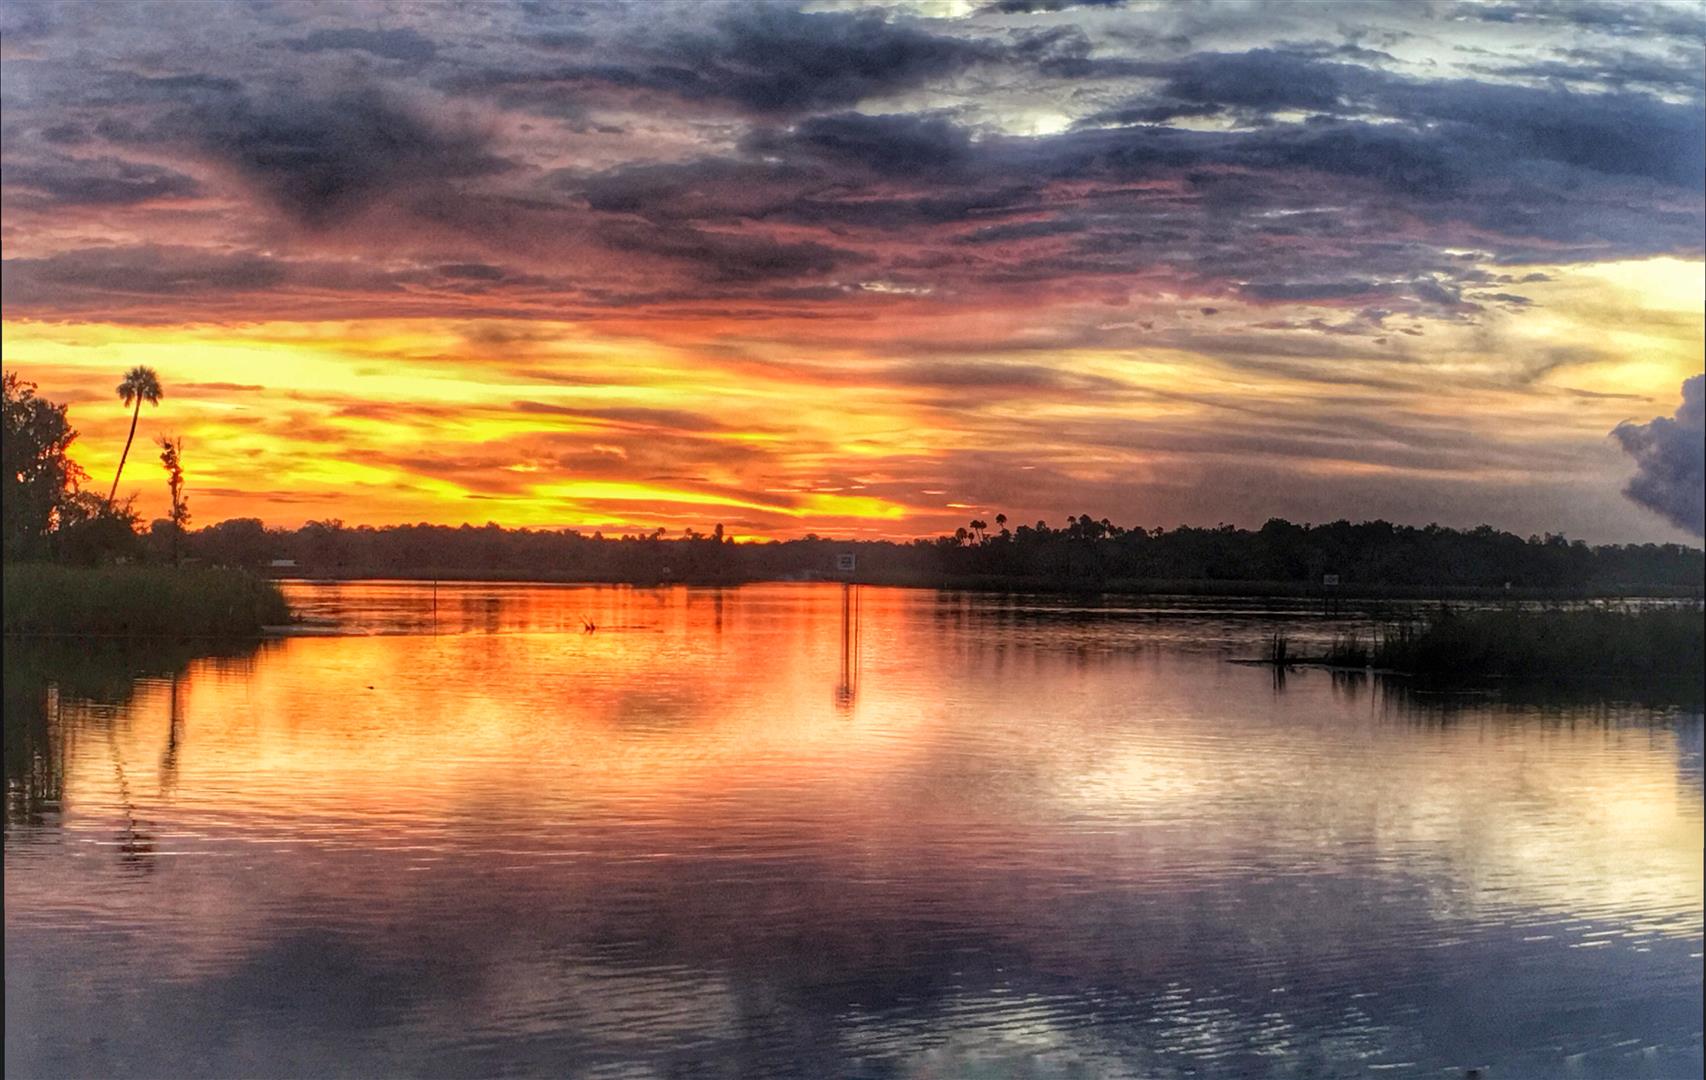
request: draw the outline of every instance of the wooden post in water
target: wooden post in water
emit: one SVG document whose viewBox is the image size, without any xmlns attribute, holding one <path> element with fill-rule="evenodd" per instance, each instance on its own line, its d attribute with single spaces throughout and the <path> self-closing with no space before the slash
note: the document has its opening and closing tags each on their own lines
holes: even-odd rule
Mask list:
<svg viewBox="0 0 1706 1080">
<path fill-rule="evenodd" d="M 837 554 L 836 572 L 843 582 L 841 613 L 840 676 L 836 690 L 836 703 L 839 708 L 850 709 L 857 695 L 859 672 L 859 601 L 858 586 L 855 580 L 856 558 L 852 551 Z"/>
<path fill-rule="evenodd" d="M 860 670 L 860 629 L 858 584 L 848 581 L 843 583 L 841 611 L 840 656 L 839 680 L 836 689 L 836 701 L 838 706 L 844 709 L 851 708 L 857 695 Z"/>
</svg>

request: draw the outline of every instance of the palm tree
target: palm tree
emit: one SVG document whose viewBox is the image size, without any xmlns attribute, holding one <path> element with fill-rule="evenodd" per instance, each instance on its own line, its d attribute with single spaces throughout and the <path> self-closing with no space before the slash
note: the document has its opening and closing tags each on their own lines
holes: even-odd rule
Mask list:
<svg viewBox="0 0 1706 1080">
<path fill-rule="evenodd" d="M 132 422 L 127 439 L 109 496 L 109 504 L 116 496 L 116 490 L 135 432 L 142 402 L 146 399 L 150 404 L 157 405 L 164 395 L 155 370 L 145 366 L 138 366 L 131 369 L 117 388 L 117 392 L 124 404 L 129 405 L 135 403 Z"/>
</svg>

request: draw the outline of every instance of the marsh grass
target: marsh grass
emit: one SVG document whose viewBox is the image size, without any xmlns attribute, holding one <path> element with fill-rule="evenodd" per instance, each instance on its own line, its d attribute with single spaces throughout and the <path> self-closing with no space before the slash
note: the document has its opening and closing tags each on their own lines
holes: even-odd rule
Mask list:
<svg viewBox="0 0 1706 1080">
<path fill-rule="evenodd" d="M 1336 634 L 1324 661 L 1334 666 L 1351 667 L 1366 667 L 1375 665 L 1374 652 L 1358 633 Z"/>
<path fill-rule="evenodd" d="M 4 632 L 8 635 L 61 635 L 101 637 L 253 637 L 265 626 L 289 622 L 290 612 L 278 585 L 235 569 L 131 565 L 84 568 L 50 564 L 20 563 L 5 565 L 3 585 Z"/>
<path fill-rule="evenodd" d="M 1339 636 L 1324 655 L 1304 661 L 1343 667 L 1371 667 L 1442 681 L 1491 678 L 1572 683 L 1612 680 L 1673 681 L 1698 686 L 1706 669 L 1702 612 L 1697 606 L 1688 605 L 1637 609 L 1598 607 L 1571 609 L 1460 611 L 1443 608 L 1424 619 L 1390 624 L 1367 641 L 1355 634 Z"/>
</svg>

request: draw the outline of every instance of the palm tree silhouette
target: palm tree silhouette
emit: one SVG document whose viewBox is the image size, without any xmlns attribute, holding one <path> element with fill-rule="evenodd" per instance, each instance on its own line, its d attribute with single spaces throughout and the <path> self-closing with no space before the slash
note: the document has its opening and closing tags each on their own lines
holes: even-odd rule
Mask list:
<svg viewBox="0 0 1706 1080">
<path fill-rule="evenodd" d="M 109 495 L 109 504 L 116 496 L 116 490 L 135 432 L 142 402 L 146 399 L 150 404 L 157 405 L 164 395 L 154 369 L 144 366 L 138 366 L 130 369 L 116 391 L 125 405 L 135 404 L 132 422 L 124 449 Z"/>
</svg>

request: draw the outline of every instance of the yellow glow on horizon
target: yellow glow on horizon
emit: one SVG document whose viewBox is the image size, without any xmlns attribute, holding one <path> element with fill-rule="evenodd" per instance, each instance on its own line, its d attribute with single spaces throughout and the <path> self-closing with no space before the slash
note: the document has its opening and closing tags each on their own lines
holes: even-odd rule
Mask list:
<svg viewBox="0 0 1706 1080">
<path fill-rule="evenodd" d="M 142 363 L 160 371 L 166 399 L 144 409 L 122 482 L 147 519 L 164 506 L 154 436 L 183 435 L 194 524 L 251 515 L 281 526 L 331 516 L 357 524 L 421 521 L 561 527 L 728 525 L 730 535 L 771 538 L 813 531 L 904 537 L 951 527 L 960 505 L 987 507 L 1002 496 L 964 488 L 965 463 L 1001 480 L 1041 466 L 1085 486 L 1162 482 L 1181 462 L 1249 461 L 1282 415 L 1287 429 L 1322 428 L 1282 458 L 1301 477 L 1437 476 L 1435 464 L 1407 465 L 1405 430 L 1433 431 L 1510 451 L 1508 459 L 1455 466 L 1458 478 L 1509 481 L 1575 467 L 1545 447 L 1600 445 L 1617 422 L 1671 412 L 1681 380 L 1702 370 L 1706 262 L 1651 259 L 1580 266 L 1490 267 L 1509 282 L 1483 290 L 1519 292 L 1533 302 L 1520 309 L 1489 299 L 1473 322 L 1391 316 L 1390 331 L 1343 335 L 1270 327 L 1282 317 L 1268 308 L 1223 301 L 1212 325 L 1187 304 L 1185 321 L 1166 322 L 1073 297 L 1046 310 L 898 307 L 891 319 L 833 324 L 692 319 L 622 326 L 447 318 L 166 326 L 4 321 L 0 330 L 7 365 L 68 407 L 79 436 L 72 453 L 104 495 L 132 417 L 113 392 L 124 369 Z M 1334 416 L 1389 418 L 1393 434 L 1384 442 L 1354 428 L 1336 432 Z M 1283 315 L 1293 325 L 1349 319 L 1346 309 L 1299 306 Z M 879 497 L 848 476 L 882 477 Z M 1218 450 L 1215 436 L 1247 432 Z M 1170 446 L 1174 432 L 1201 436 Z M 1530 465 L 1517 452 L 1542 447 Z"/>
</svg>

